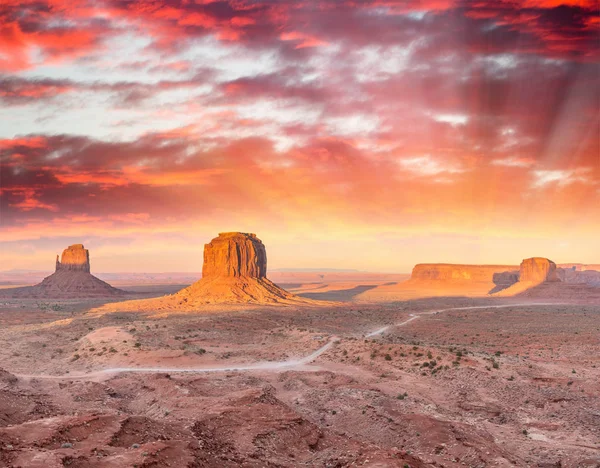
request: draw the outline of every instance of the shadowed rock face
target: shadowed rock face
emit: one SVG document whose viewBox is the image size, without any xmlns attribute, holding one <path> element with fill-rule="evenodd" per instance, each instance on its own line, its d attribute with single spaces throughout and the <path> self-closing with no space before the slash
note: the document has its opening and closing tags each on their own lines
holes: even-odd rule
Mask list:
<svg viewBox="0 0 600 468">
<path fill-rule="evenodd" d="M 534 257 L 523 260 L 520 266 L 519 282 L 525 282 L 536 283 L 560 281 L 557 274 L 556 264 L 548 259 L 539 257 Z"/>
<path fill-rule="evenodd" d="M 60 262 L 57 255 L 56 266 L 56 271 L 80 271 L 90 273 L 89 251 L 81 244 L 73 244 L 63 251 Z"/>
<path fill-rule="evenodd" d="M 265 245 L 253 234 L 233 232 L 231 233 L 220 233 L 219 236 L 206 245 L 204 251 L 203 278 L 224 277 L 266 278 L 267 261 Z"/>
</svg>

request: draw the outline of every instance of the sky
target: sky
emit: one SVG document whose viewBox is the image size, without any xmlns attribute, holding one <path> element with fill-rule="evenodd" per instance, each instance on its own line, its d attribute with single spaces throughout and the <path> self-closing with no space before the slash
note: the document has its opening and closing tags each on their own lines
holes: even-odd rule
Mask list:
<svg viewBox="0 0 600 468">
<path fill-rule="evenodd" d="M 407 272 L 418 262 L 518 264 L 524 257 L 543 256 L 558 262 L 600 263 L 600 18 L 596 1 L 550 0 L 338 0 L 306 1 L 244 0 L 2 0 L 0 7 L 0 269 L 53 269 L 55 255 L 72 243 L 83 243 L 90 251 L 93 272 L 201 271 L 203 245 L 223 231 L 255 232 L 267 247 L 270 268 L 345 268 L 386 272 Z"/>
</svg>

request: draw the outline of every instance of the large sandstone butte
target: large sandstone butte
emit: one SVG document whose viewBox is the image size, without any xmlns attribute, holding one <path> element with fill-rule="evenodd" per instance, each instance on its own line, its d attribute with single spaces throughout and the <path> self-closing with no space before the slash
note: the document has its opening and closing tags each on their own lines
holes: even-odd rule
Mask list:
<svg viewBox="0 0 600 468">
<path fill-rule="evenodd" d="M 73 244 L 63 251 L 60 262 L 58 254 L 56 261 L 56 271 L 66 270 L 67 271 L 82 271 L 90 274 L 89 251 L 84 248 L 83 244 Z"/>
<path fill-rule="evenodd" d="M 81 244 L 73 244 L 63 251 L 60 261 L 57 255 L 55 273 L 47 277 L 40 283 L 34 286 L 1 290 L 2 295 L 14 297 L 49 298 L 63 299 L 105 297 L 121 295 L 125 293 L 94 276 L 90 272 L 89 251 Z"/>
<path fill-rule="evenodd" d="M 267 279 L 267 259 L 265 246 L 255 234 L 236 232 L 221 233 L 204 247 L 204 254 L 203 275 L 202 279 L 173 295 L 181 306 L 194 306 L 203 304 L 220 303 L 290 304 L 311 302 L 287 292 Z"/>
<path fill-rule="evenodd" d="M 266 278 L 267 264 L 266 250 L 264 244 L 253 234 L 233 232 L 223 233 L 204 246 L 204 260 L 202 272 L 203 278 L 214 277 L 235 277 Z"/>
<path fill-rule="evenodd" d="M 553 261 L 542 257 L 532 257 L 522 261 L 517 275 L 513 271 L 504 272 L 501 276 L 511 279 L 513 283 L 493 292 L 497 295 L 504 296 L 510 296 L 523 293 L 528 290 L 544 283 L 561 282 L 556 265 Z"/>
<path fill-rule="evenodd" d="M 236 232 L 223 233 L 204 246 L 203 276 L 200 280 L 174 294 L 152 299 L 138 300 L 109 304 L 96 311 L 100 313 L 116 311 L 162 312 L 177 311 L 190 311 L 201 310 L 205 305 L 232 304 L 295 305 L 332 305 L 331 302 L 317 301 L 296 296 L 286 291 L 267 279 L 267 259 L 265 246 L 255 234 Z"/>
<path fill-rule="evenodd" d="M 537 284 L 548 281 L 553 282 L 560 281 L 557 275 L 557 268 L 555 263 L 546 258 L 538 257 L 531 257 L 533 258 L 524 259 L 520 265 L 519 280 L 521 282 L 537 283 Z"/>
</svg>

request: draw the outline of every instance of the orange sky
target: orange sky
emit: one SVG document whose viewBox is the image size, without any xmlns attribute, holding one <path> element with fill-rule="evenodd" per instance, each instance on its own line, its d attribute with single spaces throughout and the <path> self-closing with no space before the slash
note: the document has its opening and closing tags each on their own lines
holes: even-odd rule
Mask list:
<svg viewBox="0 0 600 468">
<path fill-rule="evenodd" d="M 417 262 L 518 263 L 523 257 L 546 256 L 557 262 L 600 263 L 600 153 L 599 14 L 593 3 L 531 0 L 520 2 L 391 1 L 253 2 L 116 1 L 10 1 L 0 8 L 0 129 L 0 268 L 52 269 L 55 254 L 70 244 L 83 242 L 91 252 L 93 271 L 200 271 L 203 245 L 222 231 L 255 232 L 267 244 L 270 267 L 352 268 L 375 271 L 406 272 Z"/>
</svg>

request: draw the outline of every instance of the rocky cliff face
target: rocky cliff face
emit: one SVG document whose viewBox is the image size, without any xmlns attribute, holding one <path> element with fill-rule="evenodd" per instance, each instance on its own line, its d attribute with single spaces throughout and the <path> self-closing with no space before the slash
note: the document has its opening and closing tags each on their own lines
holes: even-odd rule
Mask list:
<svg viewBox="0 0 600 468">
<path fill-rule="evenodd" d="M 57 255 L 56 264 L 56 271 L 78 271 L 90 273 L 89 251 L 81 244 L 73 244 L 63 251 L 60 262 Z"/>
<path fill-rule="evenodd" d="M 519 282 L 530 283 L 555 282 L 561 280 L 558 278 L 556 264 L 548 259 L 540 257 L 534 257 L 532 258 L 524 259 L 520 265 Z"/>
<path fill-rule="evenodd" d="M 219 236 L 206 245 L 204 251 L 203 278 L 224 277 L 266 278 L 267 264 L 266 250 L 264 244 L 254 234 L 232 232 L 228 233 L 220 233 Z"/>
</svg>

